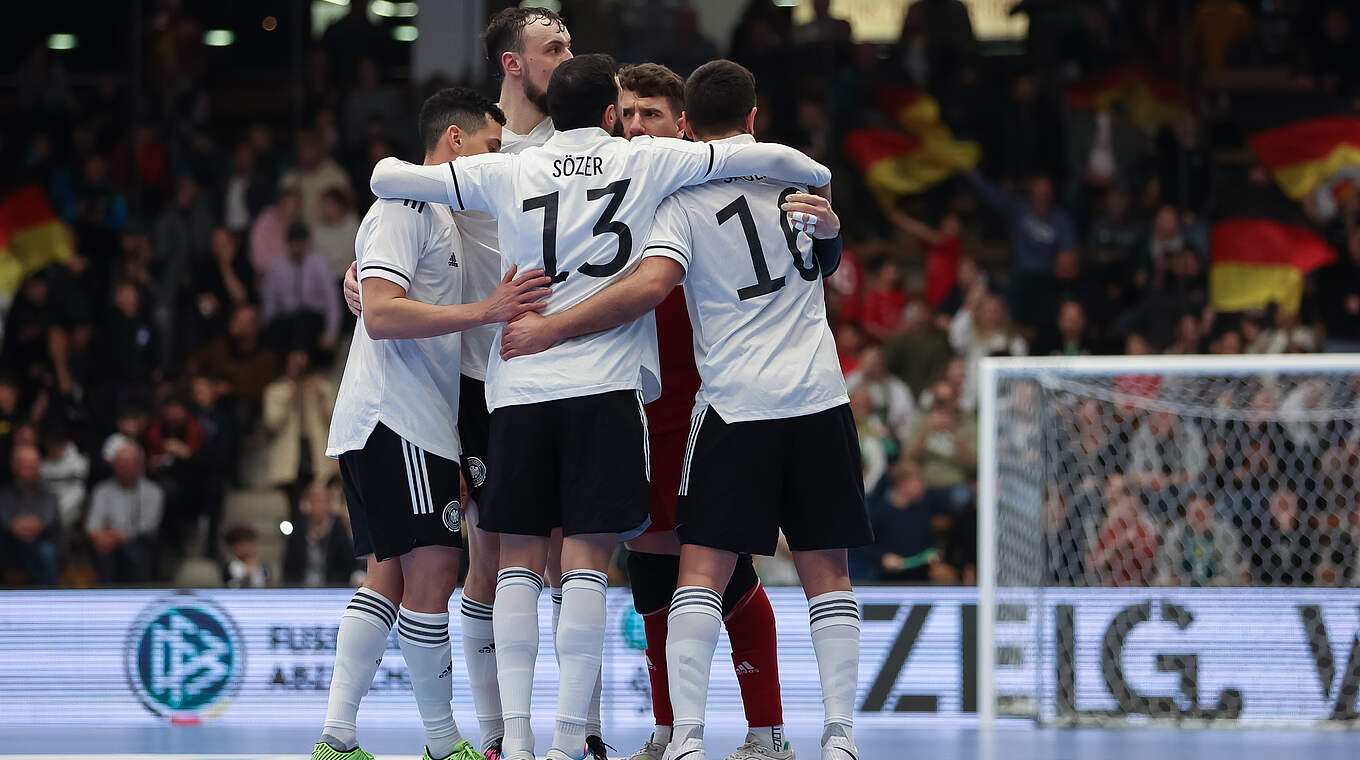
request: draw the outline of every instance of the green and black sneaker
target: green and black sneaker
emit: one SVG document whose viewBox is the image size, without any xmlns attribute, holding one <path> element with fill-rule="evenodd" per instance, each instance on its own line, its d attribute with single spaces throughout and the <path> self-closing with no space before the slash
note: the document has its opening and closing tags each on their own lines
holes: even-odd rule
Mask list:
<svg viewBox="0 0 1360 760">
<path fill-rule="evenodd" d="M 433 758 L 427 746 L 424 750 L 423 760 L 486 760 L 486 756 L 476 750 L 468 740 L 462 740 L 454 747 L 452 752 L 445 758 Z"/>
<path fill-rule="evenodd" d="M 311 760 L 374 760 L 374 756 L 358 747 L 345 751 L 338 750 L 324 740 L 318 742 L 314 747 Z"/>
</svg>

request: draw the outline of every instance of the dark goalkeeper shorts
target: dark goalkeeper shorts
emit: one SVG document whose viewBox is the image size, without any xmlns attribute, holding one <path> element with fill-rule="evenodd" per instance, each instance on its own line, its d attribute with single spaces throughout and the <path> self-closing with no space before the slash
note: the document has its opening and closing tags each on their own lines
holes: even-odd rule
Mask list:
<svg viewBox="0 0 1360 760">
<path fill-rule="evenodd" d="M 497 408 L 491 414 L 489 455 L 492 466 L 488 472 L 485 497 L 477 512 L 479 527 L 490 532 L 547 537 L 558 526 L 566 536 L 594 533 L 618 533 L 624 541 L 637 536 L 648 524 L 649 459 L 646 420 L 639 392 L 628 390 Z"/>
<path fill-rule="evenodd" d="M 874 542 L 865 502 L 861 458 L 855 423 L 847 404 L 820 412 L 798 417 L 728 423 L 711 406 L 695 416 L 682 474 L 677 510 L 677 535 L 682 544 L 693 544 L 738 553 L 774 555 L 780 529 L 792 551 L 856 548 Z"/>
<path fill-rule="evenodd" d="M 401 556 L 416 547 L 431 546 L 462 547 L 459 463 L 427 452 L 405 440 L 380 422 L 366 441 L 363 449 L 342 453 L 339 458 L 344 494 L 350 515 L 356 558 L 374 554 L 379 561 Z"/>
</svg>

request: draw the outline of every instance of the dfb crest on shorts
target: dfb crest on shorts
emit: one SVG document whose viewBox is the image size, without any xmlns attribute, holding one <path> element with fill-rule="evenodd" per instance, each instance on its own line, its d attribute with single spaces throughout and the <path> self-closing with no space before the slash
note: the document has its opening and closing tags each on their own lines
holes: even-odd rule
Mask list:
<svg viewBox="0 0 1360 760">
<path fill-rule="evenodd" d="M 442 519 L 443 523 L 447 529 L 454 533 L 461 533 L 461 506 L 459 501 L 453 500 L 448 503 L 444 508 L 442 514 Z"/>
<path fill-rule="evenodd" d="M 485 483 L 487 471 L 486 465 L 479 457 L 467 457 L 467 465 L 471 481 L 471 486 L 475 488 L 479 488 Z"/>
</svg>

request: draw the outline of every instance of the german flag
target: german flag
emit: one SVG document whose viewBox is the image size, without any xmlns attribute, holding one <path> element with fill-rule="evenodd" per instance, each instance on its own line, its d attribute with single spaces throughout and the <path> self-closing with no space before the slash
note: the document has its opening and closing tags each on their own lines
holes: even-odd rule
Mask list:
<svg viewBox="0 0 1360 760">
<path fill-rule="evenodd" d="M 52 264 L 70 259 L 74 252 L 70 233 L 55 214 L 42 190 L 35 186 L 26 186 L 15 191 L 0 201 L 0 292 L 13 296 L 28 275 Z"/>
<path fill-rule="evenodd" d="M 1150 131 L 1175 121 L 1183 109 L 1184 97 L 1183 90 L 1178 83 L 1139 65 L 1126 65 L 1074 83 L 1064 90 L 1068 104 L 1075 109 L 1108 113 L 1118 107 L 1126 113 L 1132 122 Z"/>
<path fill-rule="evenodd" d="M 1281 190 L 1292 199 L 1301 200 L 1319 187 L 1328 185 L 1337 175 L 1360 168 L 1360 118 L 1349 116 L 1328 116 L 1293 123 L 1259 132 L 1249 138 L 1250 146 L 1260 161 L 1271 173 Z"/>
<path fill-rule="evenodd" d="M 1295 205 L 1289 202 L 1273 186 L 1244 183 L 1233 195 L 1232 208 L 1218 211 L 1211 235 L 1212 265 L 1210 276 L 1210 299 L 1215 310 L 1229 313 L 1264 307 L 1273 302 L 1287 313 L 1297 313 L 1302 298 L 1304 276 L 1336 261 L 1336 253 L 1314 230 Z"/>
<path fill-rule="evenodd" d="M 888 128 L 867 128 L 849 131 L 844 141 L 845 152 L 861 171 L 866 183 L 881 205 L 889 208 L 899 196 L 918 194 L 947 179 L 958 171 L 976 166 L 980 157 L 980 148 L 975 142 L 955 140 L 948 126 L 941 119 L 938 103 L 930 96 L 920 91 L 903 88 L 888 88 L 880 94 L 879 104 L 884 114 L 901 126 L 904 131 Z"/>
</svg>

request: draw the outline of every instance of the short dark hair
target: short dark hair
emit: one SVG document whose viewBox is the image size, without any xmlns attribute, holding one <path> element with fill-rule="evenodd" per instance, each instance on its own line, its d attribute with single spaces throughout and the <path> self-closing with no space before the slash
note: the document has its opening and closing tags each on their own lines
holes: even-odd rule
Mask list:
<svg viewBox="0 0 1360 760">
<path fill-rule="evenodd" d="M 605 54 L 588 54 L 575 57 L 560 64 L 550 78 L 547 94 L 549 116 L 558 130 L 567 130 L 601 125 L 603 113 L 610 106 L 616 104 L 618 99 L 617 64 L 612 56 Z"/>
<path fill-rule="evenodd" d="M 656 63 L 643 63 L 634 65 L 625 66 L 618 71 L 618 80 L 620 88 L 632 91 L 640 97 L 663 97 L 667 99 L 674 113 L 678 117 L 685 108 L 684 80 L 670 68 Z"/>
<path fill-rule="evenodd" d="M 418 123 L 425 151 L 430 152 L 436 148 L 441 137 L 452 124 L 467 132 L 476 132 L 485 127 L 488 115 L 502 126 L 507 122 L 504 113 L 494 102 L 474 90 L 463 87 L 454 87 L 440 90 L 425 100 L 419 112 Z"/>
<path fill-rule="evenodd" d="M 487 57 L 497 75 L 503 75 L 500 59 L 502 54 L 507 51 L 522 52 L 524 29 L 531 23 L 538 22 L 547 26 L 556 25 L 559 31 L 565 29 L 565 23 L 561 16 L 549 9 L 540 7 L 512 7 L 500 11 L 490 20 L 484 34 L 485 46 Z"/>
<path fill-rule="evenodd" d="M 741 130 L 751 109 L 756 106 L 756 88 L 754 75 L 742 65 L 725 59 L 707 62 L 691 73 L 685 83 L 684 91 L 686 119 L 691 128 L 697 132 L 711 133 L 730 130 Z"/>
<path fill-rule="evenodd" d="M 259 534 L 255 529 L 248 525 L 242 524 L 236 524 L 227 529 L 223 535 L 223 540 L 224 544 L 230 547 L 248 541 L 257 541 L 259 538 Z"/>
</svg>

